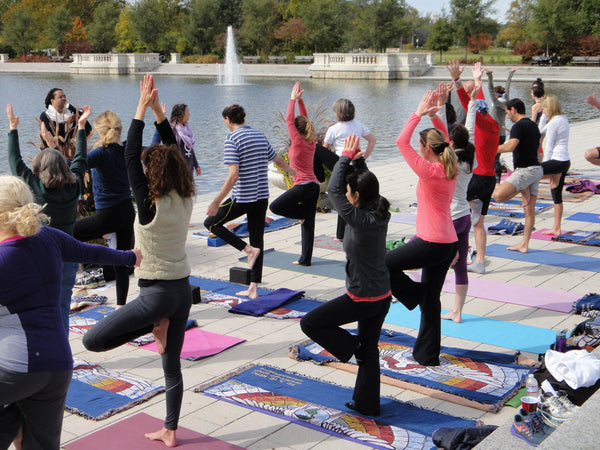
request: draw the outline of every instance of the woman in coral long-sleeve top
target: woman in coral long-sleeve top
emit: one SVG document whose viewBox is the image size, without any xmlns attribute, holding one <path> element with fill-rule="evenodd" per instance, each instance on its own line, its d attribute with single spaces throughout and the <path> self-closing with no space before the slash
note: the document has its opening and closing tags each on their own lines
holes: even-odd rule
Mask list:
<svg viewBox="0 0 600 450">
<path fill-rule="evenodd" d="M 413 358 L 422 365 L 432 366 L 439 365 L 439 357 L 441 333 L 440 313 L 441 309 L 440 294 L 447 271 L 457 252 L 457 237 L 450 211 L 450 207 L 455 189 L 457 169 L 456 155 L 445 139 L 445 134 L 439 129 L 445 129 L 443 122 L 434 114 L 439 110 L 435 91 L 427 91 L 415 112 L 411 115 L 396 142 L 403 157 L 419 178 L 417 186 L 417 237 L 405 245 L 389 252 L 386 256 L 386 264 L 390 272 L 392 295 L 412 311 L 418 304 L 421 309 L 421 320 L 419 332 L 413 351 Z M 410 140 L 416 127 L 424 115 L 430 115 L 434 127 L 419 132 L 419 154 L 411 147 Z M 421 282 L 415 282 L 405 274 L 403 270 L 422 268 Z"/>
<path fill-rule="evenodd" d="M 276 214 L 291 218 L 301 219 L 302 252 L 298 261 L 293 263 L 310 267 L 313 249 L 316 207 L 320 190 L 320 186 L 314 173 L 313 162 L 315 151 L 315 130 L 313 122 L 308 119 L 308 115 L 302 97 L 303 90 L 299 82 L 295 82 L 291 93 L 286 116 L 286 122 L 291 142 L 288 154 L 290 167 L 297 171 L 293 179 L 294 186 L 271 203 L 270 210 Z M 294 117 L 296 100 L 298 104 L 300 115 Z"/>
</svg>

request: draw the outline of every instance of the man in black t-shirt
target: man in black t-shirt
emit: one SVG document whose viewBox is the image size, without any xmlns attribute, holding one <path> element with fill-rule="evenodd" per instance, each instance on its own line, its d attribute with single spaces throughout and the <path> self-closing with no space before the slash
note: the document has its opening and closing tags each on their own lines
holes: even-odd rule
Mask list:
<svg viewBox="0 0 600 450">
<path fill-rule="evenodd" d="M 539 182 L 542 177 L 543 173 L 538 157 L 538 151 L 540 143 L 540 133 L 537 125 L 525 115 L 525 104 L 519 99 L 511 99 L 505 103 L 506 115 L 514 124 L 510 132 L 510 137 L 508 141 L 498 147 L 498 153 L 513 152 L 513 161 L 515 170 L 506 181 L 497 186 L 492 197 L 499 202 L 505 202 L 514 197 L 517 193 L 521 193 L 523 208 L 525 215 L 524 235 L 522 242 L 507 249 L 526 253 L 535 221 L 535 204 L 538 193 Z"/>
</svg>

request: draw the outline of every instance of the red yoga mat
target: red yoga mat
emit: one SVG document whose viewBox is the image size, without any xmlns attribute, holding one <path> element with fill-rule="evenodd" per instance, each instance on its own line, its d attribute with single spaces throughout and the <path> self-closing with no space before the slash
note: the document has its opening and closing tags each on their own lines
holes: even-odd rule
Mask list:
<svg viewBox="0 0 600 450">
<path fill-rule="evenodd" d="M 113 449 L 144 450 L 153 449 L 162 450 L 166 448 L 162 441 L 152 441 L 145 438 L 144 433 L 158 431 L 164 424 L 163 420 L 156 418 L 144 413 L 139 413 L 133 416 L 113 424 L 61 447 L 67 450 L 100 450 Z M 243 449 L 239 446 L 178 426 L 177 433 L 178 448 L 186 448 L 190 449 L 207 448 L 219 450 L 224 449 Z"/>
</svg>

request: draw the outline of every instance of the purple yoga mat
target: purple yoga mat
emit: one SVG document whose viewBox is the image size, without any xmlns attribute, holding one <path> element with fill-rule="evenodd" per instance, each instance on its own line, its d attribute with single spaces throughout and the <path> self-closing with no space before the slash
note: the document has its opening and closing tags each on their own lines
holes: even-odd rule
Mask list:
<svg viewBox="0 0 600 450">
<path fill-rule="evenodd" d="M 582 295 L 564 291 L 558 291 L 506 283 L 493 280 L 471 277 L 469 280 L 468 296 L 506 303 L 538 308 L 548 310 L 567 313 L 571 311 L 573 302 L 579 299 Z M 443 286 L 442 291 L 449 293 L 455 293 L 455 278 L 453 272 L 449 271 Z M 419 281 L 421 276 L 420 272 L 410 275 L 414 280 Z"/>
<path fill-rule="evenodd" d="M 142 450 L 153 449 L 162 450 L 166 448 L 162 441 L 152 441 L 145 438 L 144 433 L 158 431 L 164 425 L 164 421 L 144 413 L 139 413 L 133 416 L 113 424 L 61 447 L 67 450 L 100 450 L 113 449 Z M 178 444 L 177 448 L 186 448 L 190 449 L 207 448 L 219 450 L 232 449 L 242 449 L 244 448 L 179 426 L 176 433 Z"/>
<path fill-rule="evenodd" d="M 195 360 L 217 354 L 246 340 L 234 337 L 205 331 L 198 328 L 191 328 L 185 332 L 183 347 L 181 353 L 181 358 L 188 360 Z M 141 348 L 157 352 L 157 347 L 155 342 L 139 347 Z"/>
</svg>

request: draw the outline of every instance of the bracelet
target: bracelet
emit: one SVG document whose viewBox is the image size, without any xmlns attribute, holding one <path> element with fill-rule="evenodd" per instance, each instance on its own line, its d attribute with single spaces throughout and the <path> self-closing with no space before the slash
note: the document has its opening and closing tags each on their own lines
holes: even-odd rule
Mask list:
<svg viewBox="0 0 600 450">
<path fill-rule="evenodd" d="M 460 78 L 456 79 L 451 80 L 453 81 L 451 82 L 456 83 L 460 82 Z"/>
</svg>

